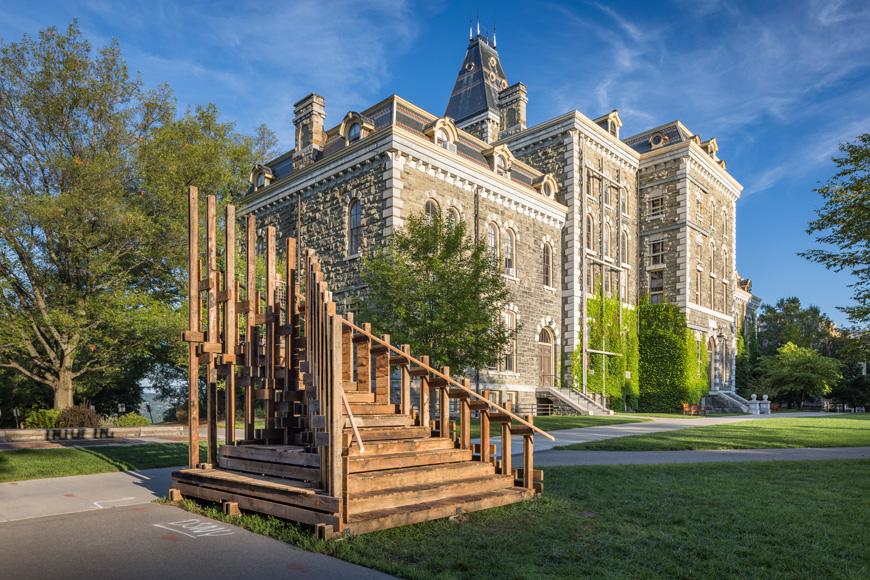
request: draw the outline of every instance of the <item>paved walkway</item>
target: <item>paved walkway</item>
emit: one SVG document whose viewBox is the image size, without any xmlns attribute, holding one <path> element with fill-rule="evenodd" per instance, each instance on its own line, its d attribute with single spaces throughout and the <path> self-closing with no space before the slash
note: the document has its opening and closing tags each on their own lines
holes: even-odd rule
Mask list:
<svg viewBox="0 0 870 580">
<path fill-rule="evenodd" d="M 327 556 L 305 551 L 284 543 L 167 505 L 147 504 L 0 524 L 0 569 L 4 578 L 20 580 L 53 578 L 74 579 L 115 578 L 151 580 L 243 578 L 325 578 L 382 579 L 390 576 Z"/>
<path fill-rule="evenodd" d="M 833 460 L 838 459 L 870 459 L 870 447 L 838 447 L 836 448 L 747 449 L 690 451 L 589 451 L 555 450 L 535 454 L 535 466 L 622 465 L 694 463 L 709 462 L 785 461 Z"/>
</svg>

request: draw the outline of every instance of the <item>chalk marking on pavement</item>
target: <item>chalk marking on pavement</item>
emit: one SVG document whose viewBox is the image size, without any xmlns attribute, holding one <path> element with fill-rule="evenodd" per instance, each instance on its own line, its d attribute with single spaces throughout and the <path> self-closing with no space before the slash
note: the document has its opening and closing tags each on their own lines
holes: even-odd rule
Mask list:
<svg viewBox="0 0 870 580">
<path fill-rule="evenodd" d="M 132 500 L 136 500 L 136 497 L 125 497 L 123 498 L 107 500 L 94 501 L 93 504 L 98 509 L 103 509 L 107 506 L 101 504 L 121 502 Z"/>
<path fill-rule="evenodd" d="M 192 518 L 190 519 L 173 522 L 169 522 L 165 524 L 153 524 L 154 526 L 174 532 L 193 538 L 224 536 L 233 535 L 235 532 L 231 528 L 199 519 Z"/>
</svg>

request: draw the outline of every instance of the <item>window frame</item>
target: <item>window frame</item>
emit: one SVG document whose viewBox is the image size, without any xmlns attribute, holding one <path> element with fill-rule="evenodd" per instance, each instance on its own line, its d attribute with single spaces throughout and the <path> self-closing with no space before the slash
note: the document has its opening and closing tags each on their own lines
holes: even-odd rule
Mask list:
<svg viewBox="0 0 870 580">
<path fill-rule="evenodd" d="M 664 303 L 664 270 L 656 270 L 648 273 L 648 295 L 650 304 L 660 304 Z M 653 288 L 653 280 L 655 279 L 660 281 L 660 286 Z"/>
<path fill-rule="evenodd" d="M 550 244 L 545 241 L 542 248 L 542 271 L 543 277 L 542 281 L 544 286 L 548 288 L 554 287 L 553 282 L 553 271 L 552 248 Z"/>
<path fill-rule="evenodd" d="M 354 198 L 348 203 L 347 242 L 347 257 L 352 258 L 358 256 L 360 253 L 362 242 L 362 221 L 361 202 L 358 198 Z"/>
</svg>

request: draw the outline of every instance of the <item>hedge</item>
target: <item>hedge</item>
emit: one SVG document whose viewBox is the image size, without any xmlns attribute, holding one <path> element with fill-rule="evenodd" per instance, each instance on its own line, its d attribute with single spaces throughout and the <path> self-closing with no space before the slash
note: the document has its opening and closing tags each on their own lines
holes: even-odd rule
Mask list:
<svg viewBox="0 0 870 580">
<path fill-rule="evenodd" d="M 701 365 L 698 364 L 698 346 L 691 331 L 686 326 L 685 314 L 674 304 L 651 304 L 644 299 L 639 308 L 639 330 L 640 410 L 647 412 L 672 412 L 680 409 L 683 403 L 697 404 L 707 391 L 707 359 L 706 346 L 701 339 Z"/>
</svg>

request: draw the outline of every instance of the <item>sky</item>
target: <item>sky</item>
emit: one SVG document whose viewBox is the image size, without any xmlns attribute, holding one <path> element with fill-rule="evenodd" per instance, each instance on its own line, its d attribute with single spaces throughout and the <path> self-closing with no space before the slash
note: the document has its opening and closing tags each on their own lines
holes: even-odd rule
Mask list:
<svg viewBox="0 0 870 580">
<path fill-rule="evenodd" d="M 528 122 L 531 126 L 576 108 L 591 119 L 618 108 L 624 137 L 678 118 L 704 140 L 715 136 L 730 173 L 745 187 L 737 206 L 737 261 L 739 274 L 753 280 L 753 292 L 770 304 L 787 295 L 818 306 L 841 325 L 847 320 L 835 307 L 850 303 L 849 275 L 831 272 L 796 255 L 815 244 L 805 230 L 821 202 L 813 189 L 833 174 L 838 145 L 870 130 L 870 1 L 802 0 L 751 2 L 708 0 L 671 0 L 663 2 L 464 2 L 377 0 L 372 2 L 319 0 L 203 2 L 95 0 L 83 1 L 4 0 L 0 5 L 0 37 L 5 44 L 50 26 L 65 27 L 74 17 L 95 48 L 117 39 L 129 68 L 138 73 L 146 87 L 169 83 L 181 109 L 211 102 L 244 133 L 264 122 L 278 134 L 281 151 L 293 148 L 292 104 L 312 91 L 325 97 L 329 125 L 337 124 L 348 110 L 361 110 L 394 93 L 434 113 L 442 115 L 467 46 L 469 19 L 479 16 L 483 30 L 496 32 L 499 52 L 509 82 L 523 81 L 528 87 Z"/>
</svg>

